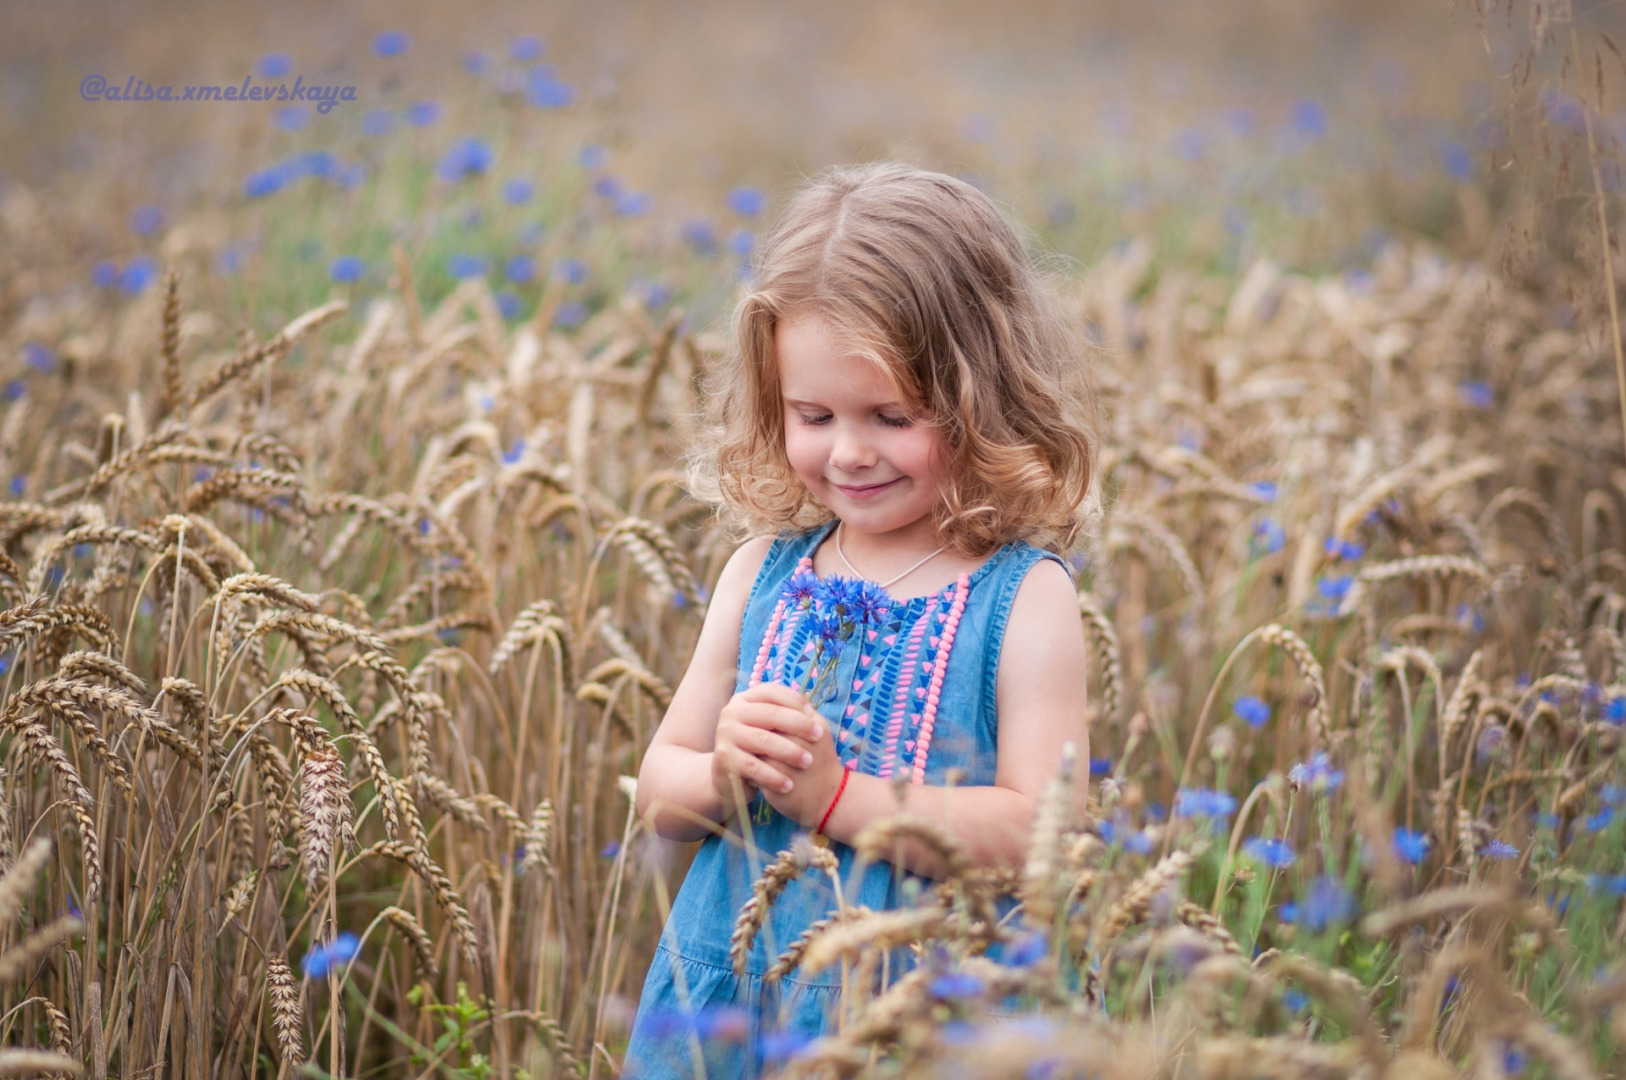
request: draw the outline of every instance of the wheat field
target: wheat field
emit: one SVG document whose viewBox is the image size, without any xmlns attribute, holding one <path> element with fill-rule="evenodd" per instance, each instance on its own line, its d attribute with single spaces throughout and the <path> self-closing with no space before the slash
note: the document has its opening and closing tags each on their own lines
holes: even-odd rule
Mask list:
<svg viewBox="0 0 1626 1080">
<path fill-rule="evenodd" d="M 497 169 L 528 146 L 502 87 L 447 108 L 511 118 L 511 138 L 465 144 L 400 112 L 391 146 L 356 181 L 285 127 L 266 135 L 261 169 L 212 202 L 132 230 L 150 247 L 106 275 L 87 236 L 123 223 L 40 184 L 0 192 L 0 273 L 8 370 L 0 417 L 0 752 L 0 1074 L 90 1076 L 612 1077 L 686 850 L 651 836 L 631 809 L 637 766 L 687 661 L 730 540 L 677 470 L 706 410 L 700 379 L 729 347 L 720 322 L 765 217 L 760 190 L 734 188 L 725 220 L 654 229 L 644 204 L 592 152 L 546 148 L 508 172 L 543 177 L 522 192 Z M 1092 758 L 1065 764 L 1044 803 L 1020 874 L 976 871 L 930 821 L 880 820 L 857 846 L 878 860 L 905 834 L 936 847 L 951 873 L 901 913 L 843 909 L 789 948 L 779 973 L 837 967 L 854 975 L 836 1032 L 771 1048 L 784 1076 L 1202 1078 L 1616 1077 L 1626 1075 L 1626 516 L 1608 170 L 1598 133 L 1610 113 L 1538 65 L 1524 86 L 1551 154 L 1532 163 L 1582 208 L 1563 221 L 1489 172 L 1442 189 L 1459 230 L 1441 236 L 1413 213 L 1439 194 L 1376 193 L 1329 158 L 1323 210 L 1256 217 L 1244 243 L 1177 189 L 1098 236 L 1087 195 L 1044 211 L 1104 404 L 1102 514 L 1071 558 L 1090 645 Z M 786 880 L 833 870 L 827 851 L 805 845 L 773 863 L 735 929 L 742 949 Z M 737 1039 L 739 1016 L 716 1008 L 664 1019 L 679 1042 Z M 1024 160 L 983 172 L 992 195 L 1011 198 L 1047 166 Z M 883 955 L 909 945 L 924 962 L 867 996 Z M 1298 109 L 1282 129 L 1316 141 L 1325 117 Z M 1417 224 L 1371 232 L 1383 197 Z M 988 1009 L 1019 993 L 1030 1015 L 995 1024 Z M 1238 169 L 1263 151 L 1243 145 L 1203 160 Z M 1091 814 L 1070 820 L 1071 785 L 1089 784 Z M 1000 924 L 993 904 L 1012 893 L 1020 915 Z M 1563 34 L 1532 24 L 1536 49 Z"/>
</svg>

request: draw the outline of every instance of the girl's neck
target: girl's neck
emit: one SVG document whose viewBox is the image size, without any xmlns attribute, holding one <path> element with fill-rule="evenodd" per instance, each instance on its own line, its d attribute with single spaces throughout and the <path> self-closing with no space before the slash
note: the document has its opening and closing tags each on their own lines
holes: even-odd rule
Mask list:
<svg viewBox="0 0 1626 1080">
<path fill-rule="evenodd" d="M 953 583 L 960 573 L 975 570 L 985 560 L 969 559 L 956 552 L 933 534 L 927 533 L 917 536 L 862 534 L 844 527 L 838 522 L 831 525 L 813 554 L 814 570 L 821 577 L 855 575 L 876 583 L 889 583 L 888 591 L 899 600 L 932 594 Z M 840 554 L 837 549 L 838 528 L 840 532 Z M 907 570 L 902 578 L 896 576 Z"/>
</svg>

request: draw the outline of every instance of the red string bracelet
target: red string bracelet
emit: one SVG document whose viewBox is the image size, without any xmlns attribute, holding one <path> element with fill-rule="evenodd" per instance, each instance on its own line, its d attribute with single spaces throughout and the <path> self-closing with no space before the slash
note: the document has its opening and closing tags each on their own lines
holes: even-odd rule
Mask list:
<svg viewBox="0 0 1626 1080">
<path fill-rule="evenodd" d="M 841 780 L 837 790 L 814 833 L 822 835 L 829 819 L 846 786 L 851 771 L 843 767 Z"/>
</svg>

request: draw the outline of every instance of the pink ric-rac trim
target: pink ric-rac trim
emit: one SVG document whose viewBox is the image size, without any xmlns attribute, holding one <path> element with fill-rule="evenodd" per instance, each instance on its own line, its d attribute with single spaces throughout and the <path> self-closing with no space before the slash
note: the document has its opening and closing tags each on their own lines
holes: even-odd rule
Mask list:
<svg viewBox="0 0 1626 1080">
<path fill-rule="evenodd" d="M 924 784 L 927 755 L 947 664 L 958 625 L 966 603 L 970 577 L 963 571 L 956 581 L 956 594 L 942 633 L 928 692 L 914 759 L 912 781 L 916 784 Z"/>
<path fill-rule="evenodd" d="M 768 624 L 751 672 L 748 685 L 755 686 L 761 683 L 770 650 L 778 627 L 783 617 L 786 602 L 782 598 L 777 604 Z"/>
<path fill-rule="evenodd" d="M 917 619 L 908 639 L 906 653 L 900 669 L 900 675 L 888 727 L 885 755 L 877 775 L 884 778 L 892 775 L 897 743 L 906 709 L 908 694 L 914 680 L 915 668 L 921 637 L 932 616 L 929 608 Z"/>
<path fill-rule="evenodd" d="M 789 643 L 802 619 L 803 611 L 799 605 L 790 614 L 789 618 L 782 620 L 783 629 L 778 643 L 779 651 L 775 667 L 775 681 L 784 681 L 785 671 Z M 796 572 L 811 571 L 813 565 L 811 557 L 803 556 L 799 561 L 796 568 Z M 783 599 L 779 606 L 783 606 Z"/>
</svg>

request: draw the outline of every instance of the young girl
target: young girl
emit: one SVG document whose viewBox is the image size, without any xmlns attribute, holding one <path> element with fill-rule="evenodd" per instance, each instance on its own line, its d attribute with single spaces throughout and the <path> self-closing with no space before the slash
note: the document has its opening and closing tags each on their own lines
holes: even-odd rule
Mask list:
<svg viewBox="0 0 1626 1080">
<path fill-rule="evenodd" d="M 855 878 L 851 842 L 871 823 L 902 809 L 941 824 L 978 866 L 1019 867 L 1037 802 L 1071 741 L 1087 762 L 1086 646 L 1072 578 L 1060 558 L 1082 525 L 1096 454 L 1093 402 L 1079 349 L 1012 226 L 979 190 L 946 175 L 888 164 L 830 170 L 799 192 L 758 251 L 752 288 L 735 309 L 735 350 L 712 381 L 722 423 L 693 459 L 692 486 L 764 536 L 744 542 L 722 570 L 693 657 L 640 768 L 636 809 L 663 838 L 704 841 L 675 900 L 643 990 L 626 1059 L 628 1077 L 753 1077 L 787 1045 L 834 1029 L 840 970 L 764 981 L 777 955 L 839 903 L 827 874 L 804 873 L 774 900 L 739 977 L 729 959 L 732 927 L 760 872 L 799 837 L 814 832 L 838 857 L 845 903 L 879 910 L 903 905 L 905 880 L 941 872 L 925 848 L 906 847 L 897 867 L 877 862 Z"/>
</svg>

